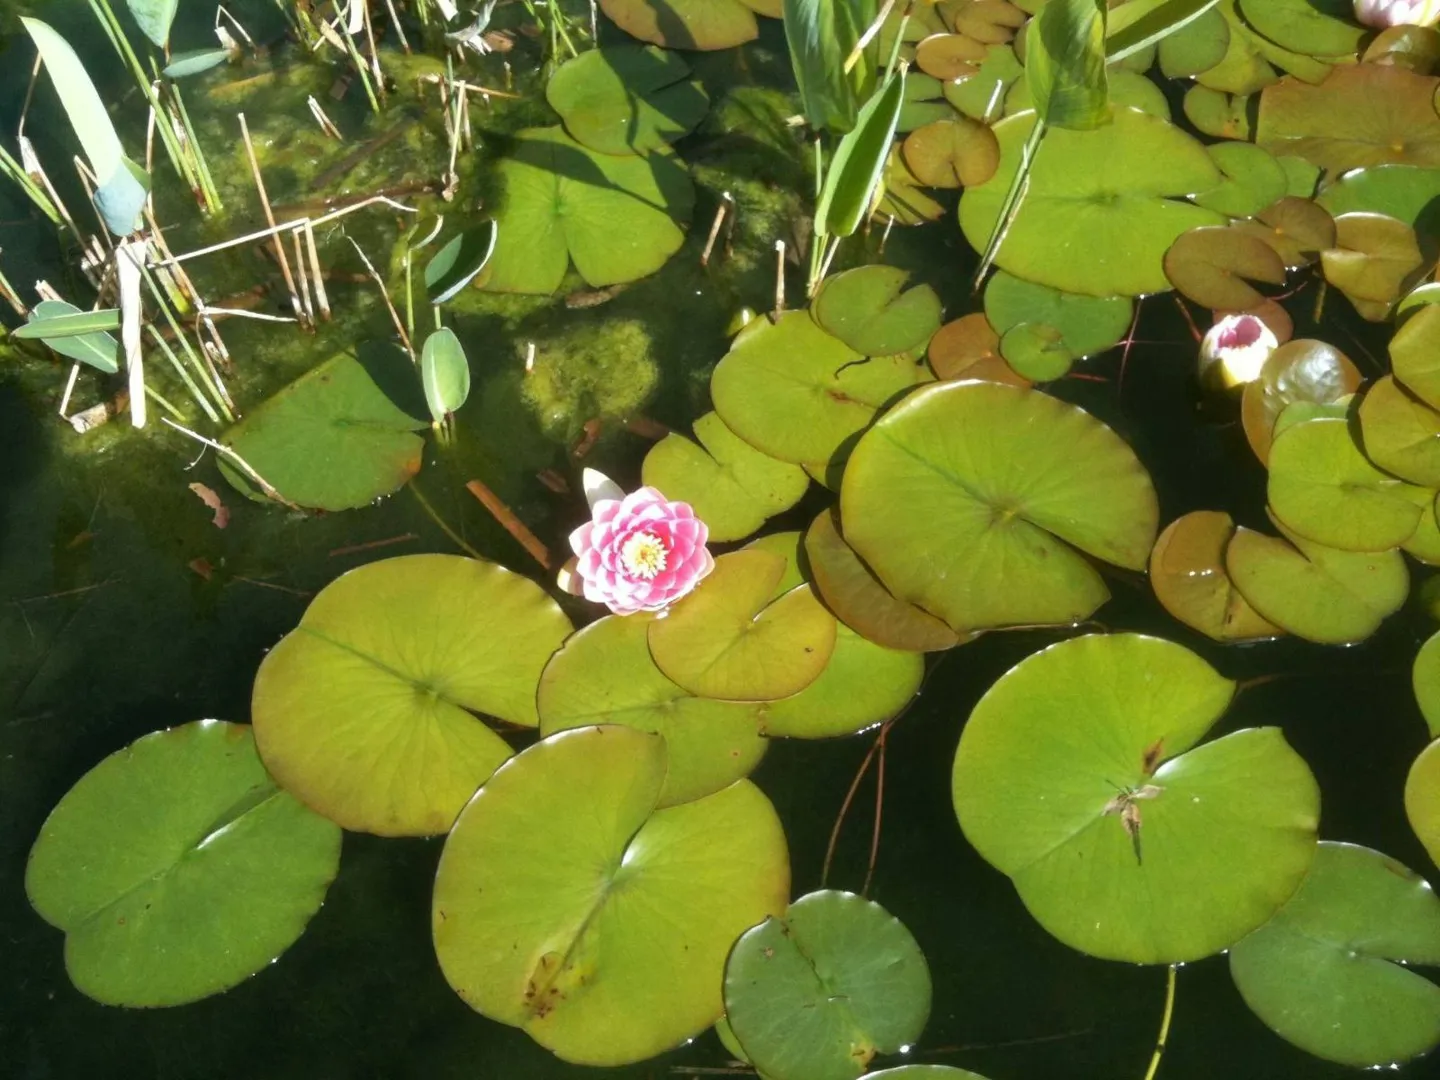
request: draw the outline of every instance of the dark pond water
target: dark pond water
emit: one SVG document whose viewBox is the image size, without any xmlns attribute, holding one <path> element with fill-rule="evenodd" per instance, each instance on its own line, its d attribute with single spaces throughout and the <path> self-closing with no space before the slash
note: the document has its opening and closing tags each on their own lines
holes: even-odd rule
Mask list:
<svg viewBox="0 0 1440 1080">
<path fill-rule="evenodd" d="M 37 1080 L 84 1077 L 226 1078 L 577 1077 L 597 1072 L 560 1064 L 522 1033 L 474 1015 L 444 983 L 430 947 L 429 891 L 442 841 L 346 836 L 340 874 L 309 930 L 276 964 L 232 991 L 188 1007 L 146 1012 L 102 1007 L 77 994 L 64 974 L 60 934 L 32 913 L 21 887 L 26 854 L 48 810 L 95 762 L 147 732 L 203 717 L 247 720 L 251 679 L 265 651 L 296 623 L 310 596 L 342 572 L 384 555 L 457 549 L 406 490 L 365 511 L 309 518 L 242 503 L 192 445 L 172 433 L 110 430 L 79 438 L 53 414 L 61 370 L 2 367 L 0 383 L 0 1076 Z M 1006 668 L 1064 633 L 995 633 L 933 661 L 924 693 L 888 736 L 879 852 L 870 894 L 910 927 L 927 955 L 937 991 L 928 1029 L 907 1060 L 963 1065 L 1001 1080 L 1082 1080 L 1143 1076 L 1159 1023 L 1165 972 L 1090 959 L 1057 943 L 1026 914 L 1009 882 L 964 843 L 951 808 L 949 774 L 960 727 L 980 695 Z M 577 475 L 568 447 L 575 432 L 521 395 L 520 354 L 537 337 L 562 355 L 598 348 L 601 364 L 634 341 L 598 346 L 621 320 L 639 327 L 659 381 L 647 413 L 681 427 L 699 411 L 709 370 L 727 348 L 722 328 L 741 302 L 763 307 L 769 292 L 767 218 L 740 237 L 736 266 L 707 275 L 698 269 L 701 227 L 661 274 L 595 309 L 477 300 L 456 321 L 477 370 L 477 391 L 459 420 L 459 445 L 428 460 L 418 483 L 440 516 L 477 550 L 525 574 L 535 571 L 524 552 L 464 493 L 463 480 L 481 475 L 554 547 L 577 521 L 578 504 L 549 493 L 534 477 L 542 467 Z M 1275 723 L 1314 769 L 1324 794 L 1323 836 L 1380 848 L 1430 877 L 1436 872 L 1405 822 L 1401 796 L 1406 769 L 1426 739 L 1409 687 L 1409 662 L 1431 623 L 1415 601 L 1362 647 L 1338 650 L 1292 642 L 1224 649 L 1188 633 L 1162 612 L 1142 578 L 1111 577 L 1114 599 L 1097 616 L 1106 628 L 1158 632 L 1196 649 L 1227 676 L 1251 681 L 1222 723 L 1224 730 Z M 1162 521 L 1198 508 L 1226 508 L 1245 524 L 1263 523 L 1264 474 L 1245 445 L 1233 402 L 1202 401 L 1194 385 L 1194 342 L 1169 297 L 1145 300 L 1134 346 L 1122 368 L 1119 353 L 1091 359 L 1055 389 L 1118 429 L 1134 446 L 1162 494 Z M 1291 1049 L 1254 1019 L 1232 986 L 1223 957 L 1183 968 L 1163 1076 L 1169 1080 L 1321 1078 L 1348 1074 Z M 796 896 L 819 885 L 829 830 L 873 734 L 823 744 L 776 744 L 753 778 L 778 807 L 790 842 Z M 359 285 L 335 290 L 341 321 L 319 342 L 280 328 L 226 328 L 248 392 L 277 386 L 353 336 L 387 336 L 386 316 Z M 970 254 L 949 224 L 891 235 L 886 257 L 936 285 L 952 317 L 978 306 L 966 291 Z M 9 277 L 25 287 L 37 272 L 64 280 L 49 231 L 6 189 L 0 192 L 0 245 Z M 828 884 L 858 890 L 865 877 L 875 805 L 872 773 L 847 819 Z M 1309 292 L 1293 303 L 1298 333 L 1329 337 L 1359 361 L 1384 343 L 1335 299 L 1314 327 Z M 728 81 L 783 72 L 783 42 L 771 28 L 758 44 L 701 65 L 715 97 Z M 603 1075 L 655 1078 L 728 1069 L 728 1055 L 710 1033 L 666 1057 Z M 631 487 L 647 443 L 612 430 L 586 459 Z M 221 532 L 186 486 L 198 480 L 224 493 L 236 514 Z M 11 41 L 3 78 L 4 128 L 10 131 L 25 75 Z M 46 9 L 62 30 L 88 24 L 80 4 Z M 355 230 L 382 251 L 395 234 L 388 221 Z M 696 222 L 708 222 L 718 188 L 705 176 Z M 707 162 L 717 145 L 695 136 L 680 151 Z M 752 184 L 765 156 L 755 151 L 738 168 Z M 800 528 L 820 505 L 818 491 L 792 517 Z M 295 188 L 326 163 L 297 161 Z M 278 22 L 258 9 L 253 22 L 275 34 Z M 243 276 L 239 260 L 213 273 Z"/>
</svg>

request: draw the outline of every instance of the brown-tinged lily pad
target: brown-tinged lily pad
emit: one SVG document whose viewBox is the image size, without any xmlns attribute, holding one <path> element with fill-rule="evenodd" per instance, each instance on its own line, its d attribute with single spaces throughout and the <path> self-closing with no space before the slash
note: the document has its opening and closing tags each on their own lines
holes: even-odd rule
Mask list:
<svg viewBox="0 0 1440 1080">
<path fill-rule="evenodd" d="M 953 31 L 987 44 L 1002 44 L 1010 42 L 1026 21 L 1026 13 L 1016 6 L 1003 0 L 968 0 L 968 2 L 951 2 L 942 5 L 942 16 Z"/>
<path fill-rule="evenodd" d="M 945 380 L 976 379 L 999 382 L 1022 387 L 1030 385 L 1029 381 L 1014 371 L 999 353 L 1000 339 L 983 312 L 974 312 L 945 324 L 929 342 L 928 361 L 937 378 Z"/>
<path fill-rule="evenodd" d="M 1233 227 L 1263 240 L 1273 248 L 1288 268 L 1296 268 L 1308 265 L 1317 259 L 1322 251 L 1334 248 L 1336 241 L 1336 224 L 1330 214 L 1312 200 L 1287 195 L 1260 211 L 1253 220 L 1235 223 Z"/>
<path fill-rule="evenodd" d="M 733 47 L 754 39 L 758 34 L 755 12 L 774 14 L 773 6 L 754 0 L 748 3 L 741 0 L 599 0 L 605 14 L 622 29 L 638 39 L 669 48 L 701 50 L 715 50 Z"/>
<path fill-rule="evenodd" d="M 1237 530 L 1226 549 L 1226 570 L 1247 601 L 1266 619 L 1301 638 L 1323 644 L 1347 644 L 1361 641 L 1373 634 L 1385 617 L 1400 609 L 1409 591 L 1409 578 L 1403 557 L 1398 550 L 1379 552 L 1349 552 L 1316 544 L 1277 525 L 1286 539 L 1274 538 L 1243 527 Z"/>
<path fill-rule="evenodd" d="M 915 48 L 915 63 L 921 71 L 941 80 L 950 81 L 975 74 L 988 54 L 988 45 L 963 34 L 933 34 L 924 39 Z"/>
<path fill-rule="evenodd" d="M 1359 414 L 1364 450 L 1367 457 L 1382 469 L 1412 483 L 1429 488 L 1440 488 L 1440 413 L 1410 393 L 1390 375 L 1386 375 L 1370 387 L 1360 405 Z"/>
<path fill-rule="evenodd" d="M 1262 463 L 1267 463 L 1276 421 L 1287 406 L 1301 401 L 1327 406 L 1356 391 L 1363 380 L 1360 372 L 1344 353 L 1327 343 L 1314 339 L 1297 339 L 1281 346 L 1267 359 L 1258 378 L 1246 386 L 1242 402 L 1242 421 L 1247 440 Z"/>
<path fill-rule="evenodd" d="M 1363 63 L 1401 67 L 1420 75 L 1431 75 L 1440 64 L 1440 32 L 1432 27 L 1401 25 L 1386 28 L 1369 43 L 1361 57 Z"/>
<path fill-rule="evenodd" d="M 1230 515 L 1217 511 L 1195 511 L 1175 520 L 1161 533 L 1150 555 L 1149 577 L 1156 596 L 1171 615 L 1214 640 L 1224 642 L 1242 642 L 1269 639 L 1285 633 L 1258 613 L 1236 589 L 1225 568 L 1225 549 L 1236 529 Z"/>
<path fill-rule="evenodd" d="M 999 162 L 999 145 L 989 127 L 957 113 L 953 118 L 929 123 L 914 130 L 905 139 L 902 148 L 904 159 L 911 173 L 919 183 L 936 188 L 955 188 L 975 186 L 986 182 L 995 172 Z"/>
<path fill-rule="evenodd" d="M 1335 247 L 1320 253 L 1325 278 L 1351 298 L 1389 306 L 1398 299 L 1424 261 L 1414 229 L 1404 222 L 1386 215 L 1371 213 L 1347 213 L 1335 219 L 1336 234 Z"/>
<path fill-rule="evenodd" d="M 875 216 L 878 220 L 906 226 L 915 226 L 939 220 L 945 215 L 945 207 L 923 190 L 921 182 L 911 171 L 904 160 L 901 143 L 897 143 L 891 150 L 883 176 L 884 193 L 876 208 Z"/>
<path fill-rule="evenodd" d="M 1281 286 L 1286 277 L 1284 261 L 1269 244 L 1254 236 L 1229 227 L 1205 227 L 1190 230 L 1177 238 L 1164 256 L 1165 275 L 1177 290 L 1196 303 L 1215 309 L 1243 310 L 1258 306 L 1266 297 L 1247 282 L 1253 280 Z"/>
<path fill-rule="evenodd" d="M 1262 95 L 1255 141 L 1273 153 L 1298 155 L 1336 175 L 1352 168 L 1388 163 L 1440 165 L 1440 118 L 1433 101 L 1440 79 L 1417 75 L 1400 67 L 1368 65 L 1337 65 L 1318 87 L 1290 78 L 1266 89 Z"/>
</svg>

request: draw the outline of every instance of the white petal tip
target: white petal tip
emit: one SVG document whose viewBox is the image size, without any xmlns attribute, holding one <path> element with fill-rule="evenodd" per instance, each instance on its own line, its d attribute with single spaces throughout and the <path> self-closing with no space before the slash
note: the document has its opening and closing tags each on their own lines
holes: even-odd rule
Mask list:
<svg viewBox="0 0 1440 1080">
<path fill-rule="evenodd" d="M 624 492 L 616 483 L 597 470 L 586 468 L 582 474 L 582 483 L 589 506 L 593 510 L 597 502 L 604 500 L 623 500 Z"/>
</svg>

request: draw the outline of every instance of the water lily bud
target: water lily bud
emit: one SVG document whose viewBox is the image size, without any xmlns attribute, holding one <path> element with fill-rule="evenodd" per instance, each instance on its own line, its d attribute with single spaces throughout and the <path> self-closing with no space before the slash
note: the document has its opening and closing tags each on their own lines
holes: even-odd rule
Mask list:
<svg viewBox="0 0 1440 1080">
<path fill-rule="evenodd" d="M 1355 0 L 1354 9 L 1357 20 L 1364 25 L 1377 28 L 1386 28 L 1404 25 L 1433 26 L 1440 22 L 1440 0 Z"/>
<path fill-rule="evenodd" d="M 1204 336 L 1200 349 L 1200 374 L 1203 379 L 1214 379 L 1229 388 L 1253 381 L 1258 377 L 1265 362 L 1279 344 L 1277 337 L 1263 321 L 1251 314 L 1225 315 Z"/>
</svg>

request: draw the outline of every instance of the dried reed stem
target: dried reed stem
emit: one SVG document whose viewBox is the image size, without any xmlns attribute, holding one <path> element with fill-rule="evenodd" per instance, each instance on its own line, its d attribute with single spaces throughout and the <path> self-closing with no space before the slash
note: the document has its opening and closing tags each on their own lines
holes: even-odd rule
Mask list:
<svg viewBox="0 0 1440 1080">
<path fill-rule="evenodd" d="M 270 203 L 267 195 L 244 113 L 238 113 L 239 120 L 246 152 L 267 223 L 272 231 L 273 244 L 297 319 L 303 318 L 302 307 L 286 254 L 284 245 L 275 231 L 276 225 Z"/>
<path fill-rule="evenodd" d="M 525 548 L 544 570 L 549 571 L 552 567 L 551 557 L 547 548 L 492 490 L 480 481 L 472 479 L 466 483 L 466 488 L 492 515 L 502 527 Z"/>
<path fill-rule="evenodd" d="M 413 363 L 417 360 L 410 338 L 392 302 L 382 279 L 364 252 L 353 238 L 347 237 L 361 259 L 370 275 L 378 287 L 383 300 L 399 336 Z"/>
</svg>

